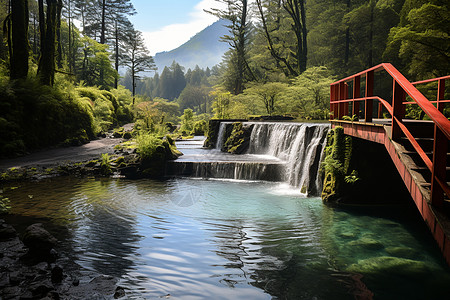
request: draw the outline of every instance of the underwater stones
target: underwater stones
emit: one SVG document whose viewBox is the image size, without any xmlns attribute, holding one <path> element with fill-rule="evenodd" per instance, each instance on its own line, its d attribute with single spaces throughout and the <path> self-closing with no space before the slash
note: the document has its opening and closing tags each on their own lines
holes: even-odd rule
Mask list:
<svg viewBox="0 0 450 300">
<path fill-rule="evenodd" d="M 380 242 L 374 239 L 367 237 L 362 237 L 362 238 L 349 242 L 347 245 L 351 247 L 361 248 L 363 250 L 379 250 L 384 248 L 384 245 Z"/>
<path fill-rule="evenodd" d="M 56 246 L 57 239 L 51 235 L 48 231 L 44 229 L 41 223 L 37 223 L 27 227 L 24 233 L 22 240 L 25 245 L 29 248 L 29 254 L 39 259 L 47 259 L 51 256 L 51 252 L 52 248 Z"/>
<path fill-rule="evenodd" d="M 358 261 L 358 263 L 350 265 L 345 271 L 349 272 L 367 274 L 380 274 L 399 275 L 407 277 L 420 277 L 430 271 L 429 268 L 425 262 L 419 261 L 403 258 L 387 256 L 381 256 L 379 257 L 373 257 L 366 259 Z"/>
<path fill-rule="evenodd" d="M 412 248 L 406 247 L 388 247 L 384 250 L 391 256 L 404 258 L 413 259 L 419 257 L 420 257 L 420 252 Z"/>
</svg>

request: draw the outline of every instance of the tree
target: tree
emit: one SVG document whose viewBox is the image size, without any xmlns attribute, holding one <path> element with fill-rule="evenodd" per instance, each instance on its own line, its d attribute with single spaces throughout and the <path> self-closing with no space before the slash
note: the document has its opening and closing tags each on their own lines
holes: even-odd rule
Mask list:
<svg viewBox="0 0 450 300">
<path fill-rule="evenodd" d="M 59 22 L 60 14 L 62 7 L 62 0 L 46 0 L 47 6 L 46 14 L 44 11 L 44 7 L 43 0 L 38 0 L 39 8 L 40 43 L 41 47 L 38 71 L 38 75 L 42 84 L 51 86 L 54 83 L 55 71 L 56 39 L 58 22 Z"/>
<path fill-rule="evenodd" d="M 257 84 L 254 86 L 246 89 L 245 93 L 251 95 L 256 96 L 263 103 L 266 110 L 267 114 L 271 116 L 274 112 L 276 103 L 278 100 L 281 92 L 287 88 L 287 84 L 285 84 L 278 82 L 271 82 L 264 84 Z"/>
<path fill-rule="evenodd" d="M 193 109 L 198 113 L 207 113 L 208 105 L 210 98 L 209 94 L 211 89 L 207 87 L 203 86 L 198 86 L 188 85 L 181 93 L 178 100 L 181 109 L 189 108 Z"/>
<path fill-rule="evenodd" d="M 278 0 L 274 1 L 268 0 L 263 3 L 263 0 L 256 0 L 258 10 L 261 22 L 263 33 L 267 41 L 267 47 L 271 55 L 276 61 L 278 66 L 282 68 L 287 76 L 297 76 L 305 70 L 307 65 L 307 39 L 306 12 L 304 0 Z M 296 40 L 294 44 L 291 43 L 292 40 Z M 291 37 L 293 33 L 294 38 Z"/>
<path fill-rule="evenodd" d="M 396 61 L 400 58 L 401 67 L 414 78 L 419 79 L 443 76 L 447 75 L 450 68 L 450 12 L 448 2 L 443 0 L 427 1 L 414 1 L 406 0 L 402 9 L 400 23 L 390 31 L 388 42 L 384 57 Z"/>
<path fill-rule="evenodd" d="M 28 42 L 28 0 L 16 0 L 11 3 L 12 12 L 11 13 L 11 38 L 8 37 L 10 52 L 10 75 L 11 79 L 15 79 L 26 78 L 28 73 L 28 53 L 29 49 Z"/>
<path fill-rule="evenodd" d="M 83 57 L 78 68 L 80 71 L 78 74 L 78 79 L 84 81 L 88 85 L 94 85 L 99 86 L 105 89 L 112 86 L 115 80 L 118 76 L 117 72 L 113 68 L 109 59 L 110 53 L 107 52 L 108 46 L 99 43 L 88 37 L 83 37 L 81 41 L 83 45 L 82 51 L 83 53 Z M 104 79 L 100 78 L 101 71 L 104 75 Z"/>
<path fill-rule="evenodd" d="M 149 71 L 155 68 L 154 60 L 150 55 L 144 43 L 141 32 L 133 29 L 129 31 L 127 38 L 127 44 L 125 56 L 125 65 L 128 67 L 131 74 L 132 84 L 132 93 L 134 98 L 136 92 L 136 80 L 139 79 L 139 73 L 146 71 Z"/>
<path fill-rule="evenodd" d="M 229 28 L 230 34 L 221 37 L 221 40 L 228 43 L 231 47 L 228 61 L 229 69 L 229 78 L 232 82 L 231 91 L 236 95 L 241 93 L 244 89 L 244 84 L 246 80 L 246 76 L 250 76 L 254 80 L 256 79 L 252 71 L 249 66 L 247 59 L 247 55 L 251 30 L 251 23 L 247 20 L 249 19 L 248 6 L 248 0 L 242 0 L 236 1 L 230 0 L 215 0 L 227 5 L 227 10 L 214 9 L 214 8 L 207 12 L 216 16 L 222 19 L 229 20 L 230 24 L 225 26 Z"/>
</svg>

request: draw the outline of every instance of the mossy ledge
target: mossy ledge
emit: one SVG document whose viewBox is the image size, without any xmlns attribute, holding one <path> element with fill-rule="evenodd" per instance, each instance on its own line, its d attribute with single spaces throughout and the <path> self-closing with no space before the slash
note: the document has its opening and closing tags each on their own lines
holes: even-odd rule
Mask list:
<svg viewBox="0 0 450 300">
<path fill-rule="evenodd" d="M 184 154 L 177 150 L 173 139 L 168 137 L 160 138 L 153 155 L 147 156 L 138 153 L 137 143 L 130 140 L 116 146 L 113 154 L 101 154 L 98 158 L 79 162 L 67 163 L 62 163 L 49 166 L 38 166 L 16 167 L 0 170 L 0 183 L 31 180 L 38 180 L 60 176 L 71 175 L 81 177 L 85 176 L 108 177 L 122 177 L 132 179 L 144 178 L 161 179 L 165 177 L 165 165 L 167 161 L 174 160 Z"/>
<path fill-rule="evenodd" d="M 348 136 L 344 134 L 344 128 L 337 126 L 329 131 L 323 160 L 320 169 L 323 180 L 322 200 L 328 204 L 390 204 L 402 202 L 410 198 L 409 194 L 401 179 L 386 150 L 383 145 Z"/>
</svg>

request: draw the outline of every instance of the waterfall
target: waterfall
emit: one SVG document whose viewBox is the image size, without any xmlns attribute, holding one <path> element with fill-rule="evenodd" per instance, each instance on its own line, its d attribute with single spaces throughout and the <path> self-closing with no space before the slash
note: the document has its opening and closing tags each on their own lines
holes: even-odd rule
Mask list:
<svg viewBox="0 0 450 300">
<path fill-rule="evenodd" d="M 216 144 L 215 149 L 220 150 L 221 150 L 225 142 L 225 138 L 226 128 L 227 124 L 230 124 L 230 122 L 221 122 L 220 125 L 218 133 L 217 140 Z"/>
<path fill-rule="evenodd" d="M 250 139 L 249 154 L 263 154 L 276 157 L 281 160 L 286 162 L 284 180 L 293 186 L 300 188 L 304 193 L 317 195 L 321 188 L 321 184 L 318 175 L 318 169 L 321 160 L 329 125 L 323 124 L 291 123 L 254 123 L 254 127 Z"/>
<path fill-rule="evenodd" d="M 230 122 L 221 122 L 218 131 L 215 149 L 209 150 L 187 146 L 183 151 L 183 146 L 187 141 L 177 147 L 186 154 L 173 162 L 168 163 L 166 174 L 170 176 L 186 176 L 202 178 L 224 178 L 244 180 L 260 180 L 285 182 L 294 187 L 300 189 L 303 194 L 312 195 L 318 195 L 321 190 L 321 181 L 318 175 L 319 167 L 323 152 L 329 127 L 327 124 L 265 122 L 244 122 L 244 125 L 252 125 L 249 146 L 246 154 L 237 155 L 221 152 L 224 143 L 230 134 Z"/>
</svg>

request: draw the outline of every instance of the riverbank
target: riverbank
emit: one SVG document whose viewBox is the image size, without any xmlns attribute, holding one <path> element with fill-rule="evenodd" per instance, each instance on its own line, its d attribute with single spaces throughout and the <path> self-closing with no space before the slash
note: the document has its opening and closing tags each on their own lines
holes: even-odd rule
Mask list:
<svg viewBox="0 0 450 300">
<path fill-rule="evenodd" d="M 84 270 L 74 262 L 69 260 L 64 253 L 59 253 L 57 246 L 51 250 L 49 256 L 33 253 L 28 237 L 28 247 L 24 244 L 26 240 L 26 234 L 18 232 L 10 225 L 0 218 L 0 263 L 1 267 L 0 278 L 0 299 L 118 299 L 126 296 L 123 288 L 117 285 L 119 279 L 112 277 Z M 28 232 L 30 227 L 39 229 L 38 237 L 34 236 L 35 240 L 39 240 L 41 246 L 46 244 L 46 238 L 51 238 L 57 244 L 57 240 L 37 223 L 27 228 Z"/>
</svg>

